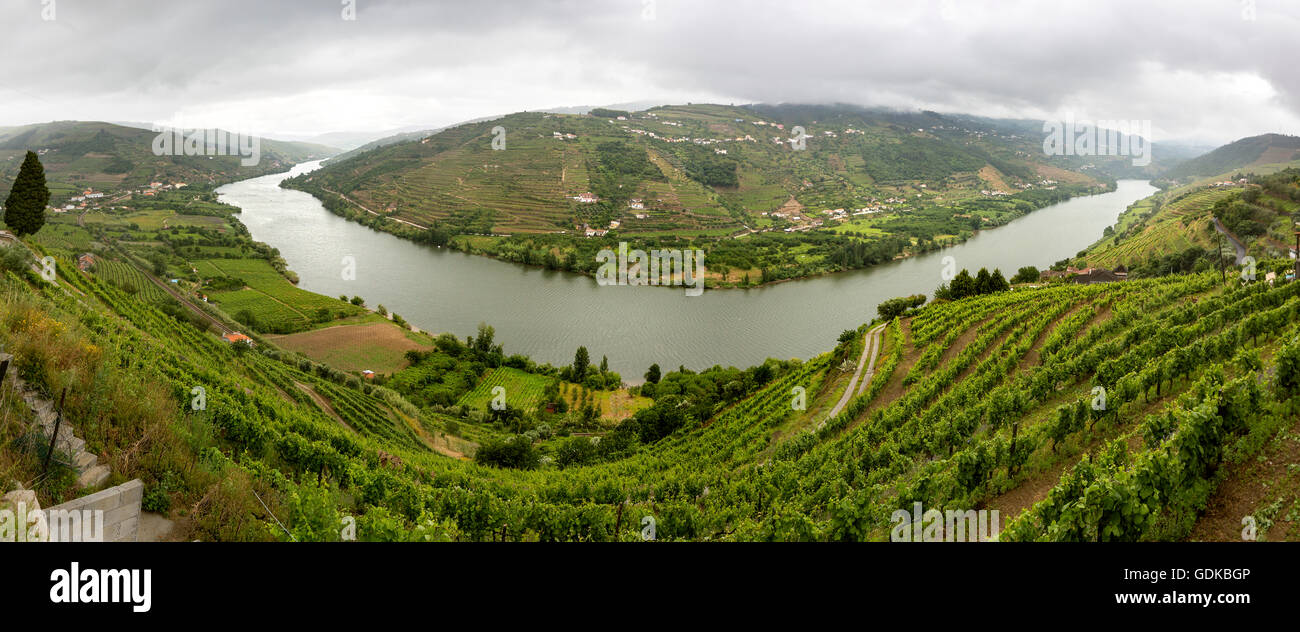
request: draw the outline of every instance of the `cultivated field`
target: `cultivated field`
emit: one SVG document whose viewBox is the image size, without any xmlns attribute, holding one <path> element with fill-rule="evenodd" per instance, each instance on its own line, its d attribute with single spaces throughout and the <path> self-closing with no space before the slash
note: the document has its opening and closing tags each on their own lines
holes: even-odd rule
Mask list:
<svg viewBox="0 0 1300 632">
<path fill-rule="evenodd" d="M 392 373 L 408 365 L 404 355 L 406 351 L 426 349 L 430 346 L 424 336 L 406 331 L 391 323 L 383 322 L 336 326 L 288 335 L 269 336 L 276 345 L 288 350 L 298 352 L 312 359 L 346 371 L 372 370 L 384 374 Z"/>
</svg>

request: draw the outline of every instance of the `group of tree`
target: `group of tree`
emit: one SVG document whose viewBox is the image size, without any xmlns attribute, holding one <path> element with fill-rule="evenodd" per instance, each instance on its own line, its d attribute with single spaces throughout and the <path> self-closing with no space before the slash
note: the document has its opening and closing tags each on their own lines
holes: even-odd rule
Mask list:
<svg viewBox="0 0 1300 632">
<path fill-rule="evenodd" d="M 877 311 L 880 317 L 887 321 L 892 320 L 897 317 L 901 316 L 910 309 L 919 307 L 925 303 L 928 298 L 924 295 L 918 294 L 905 297 L 899 297 L 887 300 L 881 303 L 877 307 Z"/>
<path fill-rule="evenodd" d="M 1040 280 L 1041 274 L 1038 268 L 1034 266 L 1025 266 L 1020 268 L 1010 281 L 1011 284 L 1028 283 L 1035 283 Z"/>
<path fill-rule="evenodd" d="M 700 148 L 692 148 L 686 160 L 685 169 L 687 176 L 707 186 L 716 187 L 738 187 L 737 163 L 733 160 L 721 157 L 706 149 Z"/>
<path fill-rule="evenodd" d="M 617 373 L 609 370 L 607 357 L 603 356 L 598 367 L 592 366 L 589 352 L 585 346 L 580 346 L 577 350 L 572 364 L 561 368 L 559 372 L 559 379 L 581 385 L 594 390 L 606 390 L 619 388 L 622 383 L 621 376 Z"/>
<path fill-rule="evenodd" d="M 657 364 L 651 366 L 645 375 L 647 381 L 639 387 L 639 394 L 658 400 L 669 395 L 681 395 L 725 405 L 766 384 L 788 367 L 789 363 L 770 359 L 762 364 L 742 370 L 737 368 L 716 366 L 698 373 L 680 366 L 677 370 L 662 374 Z"/>
<path fill-rule="evenodd" d="M 1010 285 L 998 268 L 991 273 L 985 268 L 981 268 L 973 278 L 965 268 L 961 270 L 950 283 L 941 284 L 935 291 L 935 299 L 957 300 L 968 297 L 995 293 L 1009 289 Z"/>
<path fill-rule="evenodd" d="M 629 111 L 601 108 L 597 108 L 593 108 L 588 112 L 591 116 L 603 118 L 616 118 L 620 116 L 629 116 Z"/>
</svg>

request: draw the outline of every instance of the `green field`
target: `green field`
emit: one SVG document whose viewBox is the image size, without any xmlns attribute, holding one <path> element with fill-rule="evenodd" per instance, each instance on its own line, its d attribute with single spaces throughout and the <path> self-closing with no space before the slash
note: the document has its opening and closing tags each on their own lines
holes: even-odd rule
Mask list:
<svg viewBox="0 0 1300 632">
<path fill-rule="evenodd" d="M 247 287 L 239 290 L 211 292 L 208 297 L 232 317 L 244 310 L 249 310 L 256 318 L 256 330 L 274 333 L 289 333 L 306 330 L 318 323 L 317 311 L 323 309 L 331 312 L 330 322 L 339 316 L 355 316 L 367 312 L 364 308 L 297 288 L 280 274 L 267 261 L 260 259 L 205 259 L 192 262 L 200 275 L 208 279 L 220 276 L 241 279 Z"/>
<path fill-rule="evenodd" d="M 523 410 L 532 410 L 541 402 L 544 388 L 555 380 L 551 378 L 529 373 L 509 367 L 499 367 L 489 371 L 473 389 L 461 397 L 457 403 L 476 409 L 486 409 L 494 397 L 493 388 L 499 386 L 505 389 L 504 394 L 506 405 Z"/>
</svg>

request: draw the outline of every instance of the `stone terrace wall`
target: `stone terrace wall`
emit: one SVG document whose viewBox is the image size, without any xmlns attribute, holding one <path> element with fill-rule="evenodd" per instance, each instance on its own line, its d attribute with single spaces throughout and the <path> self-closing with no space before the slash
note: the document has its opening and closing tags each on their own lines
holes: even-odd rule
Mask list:
<svg viewBox="0 0 1300 632">
<path fill-rule="evenodd" d="M 53 510 L 104 510 L 104 542 L 136 542 L 139 527 L 143 490 L 143 484 L 138 478 L 118 486 L 110 488 L 58 505 L 47 508 L 47 512 Z"/>
</svg>

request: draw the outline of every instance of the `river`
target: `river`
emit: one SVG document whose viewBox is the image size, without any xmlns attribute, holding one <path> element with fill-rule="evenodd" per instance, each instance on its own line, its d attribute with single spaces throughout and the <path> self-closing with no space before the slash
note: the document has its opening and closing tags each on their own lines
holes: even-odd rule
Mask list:
<svg viewBox="0 0 1300 632">
<path fill-rule="evenodd" d="M 570 363 L 577 347 L 585 344 L 596 363 L 603 355 L 626 382 L 637 383 L 651 362 L 668 370 L 682 365 L 698 370 L 718 364 L 746 367 L 769 358 L 807 358 L 833 348 L 839 333 L 873 319 L 877 303 L 896 296 L 932 292 L 940 283 L 944 257 L 954 257 L 957 269 L 1000 268 L 1008 278 L 1021 266 L 1046 267 L 1091 245 L 1128 205 L 1157 191 L 1144 180 L 1120 180 L 1115 192 L 1077 198 L 1044 208 L 950 248 L 870 268 L 751 289 L 708 290 L 698 297 L 687 297 L 682 288 L 601 286 L 588 276 L 543 270 L 448 250 L 418 245 L 332 215 L 310 194 L 278 187 L 282 179 L 319 168 L 319 161 L 298 165 L 288 173 L 262 176 L 218 188 L 221 201 L 238 206 L 253 238 L 275 247 L 299 277 L 301 288 L 329 296 L 360 295 L 372 306 L 381 304 L 426 331 L 472 335 L 480 321 L 492 325 L 507 354 L 522 354 L 557 365 Z M 355 258 L 355 281 L 343 279 L 344 257 Z"/>
</svg>

